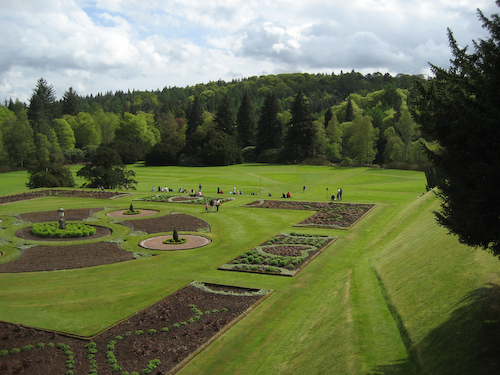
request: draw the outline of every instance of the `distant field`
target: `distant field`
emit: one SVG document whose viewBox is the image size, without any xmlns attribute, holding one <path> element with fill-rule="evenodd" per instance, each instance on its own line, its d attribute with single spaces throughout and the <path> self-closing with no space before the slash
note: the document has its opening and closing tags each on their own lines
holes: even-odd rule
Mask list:
<svg viewBox="0 0 500 375">
<path fill-rule="evenodd" d="M 205 220 L 211 226 L 211 244 L 196 250 L 164 253 L 158 256 L 103 266 L 61 271 L 9 274 L 0 274 L 0 320 L 81 335 L 94 334 L 177 290 L 193 280 L 211 283 L 275 290 L 272 295 L 241 321 L 181 370 L 180 374 L 469 374 L 479 367 L 485 375 L 499 369 L 476 349 L 490 346 L 481 333 L 485 316 L 473 312 L 480 303 L 484 314 L 496 312 L 485 301 L 490 301 L 500 282 L 500 263 L 487 253 L 466 248 L 436 224 L 431 211 L 440 208 L 433 192 L 424 194 L 425 178 L 423 172 L 359 168 L 243 164 L 237 166 L 200 168 L 128 166 L 136 172 L 139 184 L 130 196 L 112 200 L 49 197 L 0 205 L 0 240 L 0 264 L 20 256 L 17 245 L 27 242 L 13 235 L 22 226 L 16 225 L 16 215 L 28 212 L 78 208 L 128 209 L 131 203 L 138 209 L 154 209 L 166 214 L 173 212 L 189 214 Z M 252 273 L 219 271 L 219 267 L 281 232 L 294 232 L 340 237 L 294 278 Z M 257 199 L 280 199 L 282 193 L 290 192 L 294 201 L 327 201 L 342 186 L 345 203 L 375 204 L 376 208 L 350 230 L 293 227 L 313 213 L 304 211 L 241 207 Z M 223 204 L 219 213 L 205 213 L 202 205 L 134 201 L 151 194 L 152 187 L 197 189 L 201 183 L 204 195 L 215 196 L 219 187 L 226 193 L 234 187 L 243 195 L 232 195 L 233 200 Z M 26 172 L 0 174 L 0 196 L 25 192 Z M 127 239 L 121 247 L 132 252 L 139 251 L 138 242 L 148 236 L 127 237 L 129 228 L 111 223 L 114 239 Z M 99 212 L 99 219 L 111 222 L 110 218 Z"/>
</svg>

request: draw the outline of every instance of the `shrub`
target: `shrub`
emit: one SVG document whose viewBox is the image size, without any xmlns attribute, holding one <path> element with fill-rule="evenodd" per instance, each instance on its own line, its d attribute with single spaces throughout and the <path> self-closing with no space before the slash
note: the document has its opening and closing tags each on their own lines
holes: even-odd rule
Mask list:
<svg viewBox="0 0 500 375">
<path fill-rule="evenodd" d="M 45 347 L 45 343 L 41 342 L 37 344 L 37 347 L 40 348 L 44 348 Z"/>
<path fill-rule="evenodd" d="M 7 350 L 0 350 L 0 357 L 3 356 L 5 356 L 9 354 L 9 351 Z"/>
<path fill-rule="evenodd" d="M 71 238 L 86 237 L 94 235 L 96 232 L 96 228 L 92 226 L 84 224 L 78 223 L 72 223 L 66 224 L 66 229 L 59 229 L 59 223 L 41 223 L 33 225 L 31 232 L 36 236 L 43 238 Z"/>
<path fill-rule="evenodd" d="M 13 348 L 11 351 L 11 354 L 17 354 L 21 352 L 21 349 L 17 348 Z"/>
<path fill-rule="evenodd" d="M 150 334 L 156 334 L 157 332 L 157 330 L 155 329 L 149 329 L 148 332 Z"/>
<path fill-rule="evenodd" d="M 137 330 L 136 332 L 135 330 L 135 335 L 138 336 L 143 334 L 144 333 L 143 330 Z"/>
<path fill-rule="evenodd" d="M 32 349 L 33 349 L 33 345 L 29 344 L 31 345 L 27 345 L 23 347 L 23 351 L 28 351 Z"/>
</svg>

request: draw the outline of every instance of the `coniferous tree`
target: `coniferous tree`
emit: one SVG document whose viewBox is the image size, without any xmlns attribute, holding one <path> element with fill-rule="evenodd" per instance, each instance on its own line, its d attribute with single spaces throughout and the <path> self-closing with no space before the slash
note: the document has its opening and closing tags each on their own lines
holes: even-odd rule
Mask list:
<svg viewBox="0 0 500 375">
<path fill-rule="evenodd" d="M 80 112 L 79 107 L 79 100 L 80 100 L 77 94 L 73 89 L 74 88 L 70 87 L 69 90 L 64 93 L 62 101 L 62 114 L 66 114 L 70 115 L 75 116 Z"/>
<path fill-rule="evenodd" d="M 350 98 L 349 98 L 347 103 L 344 122 L 350 122 L 354 120 L 354 114 L 352 102 Z"/>
<path fill-rule="evenodd" d="M 311 115 L 307 101 L 302 91 L 300 90 L 295 96 L 292 104 L 291 111 L 292 118 L 288 124 L 288 132 L 285 140 L 284 153 L 284 160 L 288 162 L 298 162 L 314 155 L 315 153 L 315 128 L 313 122 L 314 120 Z"/>
<path fill-rule="evenodd" d="M 276 96 L 273 92 L 269 92 L 265 99 L 264 103 L 262 107 L 257 130 L 257 151 L 259 152 L 263 150 L 283 147 L 282 146 L 283 140 L 283 125 L 277 118 L 277 116 L 280 111 L 279 105 Z"/>
<path fill-rule="evenodd" d="M 329 125 L 331 118 L 332 120 L 333 114 L 331 107 L 329 106 L 325 114 L 324 119 L 324 124 L 325 130 Z"/>
<path fill-rule="evenodd" d="M 235 131 L 235 127 L 233 111 L 228 94 L 225 94 L 217 110 L 215 117 L 215 122 L 217 131 L 223 132 L 229 135 L 234 135 Z"/>
<path fill-rule="evenodd" d="M 484 27 L 490 34 L 489 38 L 474 42 L 474 51 L 470 54 L 468 49 L 459 47 L 450 30 L 448 34 L 453 56 L 451 66 L 448 70 L 431 65 L 435 77 L 426 84 L 419 85 L 417 92 L 415 117 L 425 133 L 430 135 L 439 143 L 439 147 L 427 150 L 428 155 L 434 166 L 434 177 L 441 200 L 441 212 L 435 212 L 439 223 L 458 237 L 460 242 L 475 247 L 480 247 L 500 257 L 500 192 L 498 185 L 500 170 L 500 89 L 500 19 L 497 13 L 490 19 L 486 18 L 481 11 L 477 11 Z M 500 7 L 500 0 L 495 2 Z"/>
<path fill-rule="evenodd" d="M 41 133 L 47 135 L 48 131 L 51 127 L 51 123 L 54 118 L 58 117 L 57 109 L 56 96 L 53 86 L 48 84 L 42 77 L 37 81 L 37 85 L 33 92 L 28 109 L 28 118 L 35 133 Z"/>
<path fill-rule="evenodd" d="M 250 146 L 254 146 L 255 144 L 256 122 L 254 109 L 250 97 L 246 91 L 245 92 L 240 107 L 237 114 L 237 130 L 239 142 L 242 147 Z"/>
<path fill-rule="evenodd" d="M 198 127 L 203 125 L 203 120 L 202 116 L 203 112 L 199 97 L 197 95 L 193 101 L 190 107 L 187 119 L 186 138 L 188 138 L 195 133 Z"/>
</svg>

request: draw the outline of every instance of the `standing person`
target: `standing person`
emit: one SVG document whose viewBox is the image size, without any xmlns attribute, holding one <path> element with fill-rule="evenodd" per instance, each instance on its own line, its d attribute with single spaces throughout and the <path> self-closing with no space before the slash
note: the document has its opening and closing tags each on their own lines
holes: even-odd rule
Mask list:
<svg viewBox="0 0 500 375">
<path fill-rule="evenodd" d="M 343 190 L 344 189 L 340 188 L 340 200 L 342 200 Z"/>
<path fill-rule="evenodd" d="M 208 203 L 206 203 L 205 206 L 205 212 L 208 212 Z"/>
<path fill-rule="evenodd" d="M 341 192 L 340 194 L 340 188 L 338 188 L 337 195 L 337 200 L 340 200 L 340 196 Z"/>
<path fill-rule="evenodd" d="M 303 192 L 305 192 L 306 188 L 307 187 L 303 186 Z"/>
<path fill-rule="evenodd" d="M 219 208 L 221 203 L 219 199 L 218 200 L 217 198 L 216 203 L 217 212 L 219 212 Z"/>
<path fill-rule="evenodd" d="M 236 188 L 237 187 L 233 186 L 233 194 L 236 194 Z"/>
</svg>

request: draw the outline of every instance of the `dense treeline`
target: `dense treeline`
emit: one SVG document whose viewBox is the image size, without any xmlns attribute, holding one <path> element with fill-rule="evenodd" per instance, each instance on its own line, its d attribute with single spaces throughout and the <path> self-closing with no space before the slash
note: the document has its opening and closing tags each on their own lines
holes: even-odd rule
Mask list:
<svg viewBox="0 0 500 375">
<path fill-rule="evenodd" d="M 419 145 L 421 141 L 419 131 L 408 110 L 407 99 L 414 82 L 424 80 L 419 76 L 382 74 L 378 73 L 365 75 L 353 71 L 339 74 L 286 74 L 255 77 L 229 82 L 219 81 L 182 88 L 170 87 L 155 91 L 115 92 L 81 97 L 70 87 L 58 101 L 54 89 L 43 79 L 39 80 L 28 103 L 10 100 L 0 107 L 0 162 L 3 170 L 27 167 L 31 174 L 38 174 L 33 187 L 48 179 L 53 186 L 63 186 L 68 177 L 62 164 L 87 162 L 100 145 L 116 150 L 124 163 L 133 163 L 142 160 L 151 165 L 224 165 L 250 161 L 295 163 L 300 162 L 328 162 L 354 164 L 393 163 L 421 164 L 425 162 Z"/>
</svg>

